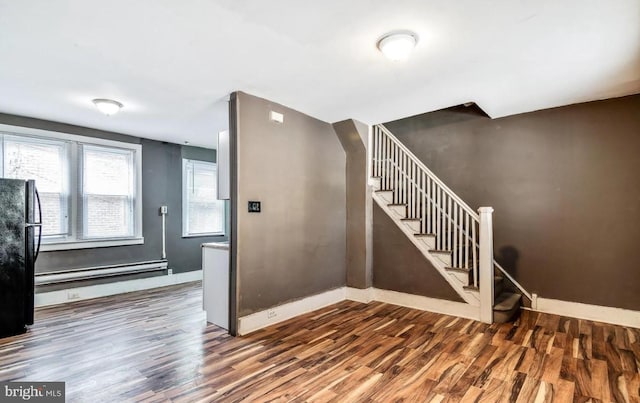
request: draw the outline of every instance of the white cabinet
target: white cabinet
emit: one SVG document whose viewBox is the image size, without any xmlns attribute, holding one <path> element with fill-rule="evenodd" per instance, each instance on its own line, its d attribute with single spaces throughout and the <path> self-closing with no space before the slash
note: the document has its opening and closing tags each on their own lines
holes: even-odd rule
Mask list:
<svg viewBox="0 0 640 403">
<path fill-rule="evenodd" d="M 211 323 L 228 330 L 229 326 L 229 246 L 228 242 L 208 243 L 202 244 L 203 280 L 203 308 L 206 313 L 207 322 Z"/>
</svg>

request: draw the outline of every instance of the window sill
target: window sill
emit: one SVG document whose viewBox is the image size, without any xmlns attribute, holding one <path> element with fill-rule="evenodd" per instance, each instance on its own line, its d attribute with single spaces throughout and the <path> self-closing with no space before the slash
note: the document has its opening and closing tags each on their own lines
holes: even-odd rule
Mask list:
<svg viewBox="0 0 640 403">
<path fill-rule="evenodd" d="M 41 246 L 40 251 L 44 252 L 53 251 L 96 248 L 120 246 L 144 244 L 144 237 L 139 238 L 125 239 L 103 240 L 79 241 L 70 242 L 48 243 L 42 243 Z"/>
<path fill-rule="evenodd" d="M 182 238 L 194 238 L 209 237 L 213 237 L 217 236 L 221 237 L 225 236 L 225 234 L 221 232 L 217 233 L 213 233 L 195 234 L 184 234 L 183 233 Z"/>
</svg>

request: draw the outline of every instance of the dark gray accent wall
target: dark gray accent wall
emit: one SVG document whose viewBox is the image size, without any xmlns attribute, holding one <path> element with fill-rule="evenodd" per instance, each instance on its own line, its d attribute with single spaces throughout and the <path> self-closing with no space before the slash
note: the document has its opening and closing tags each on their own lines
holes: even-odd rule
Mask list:
<svg viewBox="0 0 640 403">
<path fill-rule="evenodd" d="M 363 141 L 353 120 L 346 120 L 332 124 L 346 154 L 346 282 L 347 286 L 364 289 L 371 286 L 371 273 L 367 273 L 366 256 L 366 200 L 367 196 L 366 171 L 366 150 Z"/>
<path fill-rule="evenodd" d="M 640 95 L 574 105 L 490 120 L 473 108 L 457 107 L 392 122 L 385 125 L 425 164 L 472 207 L 494 206 L 494 246 L 496 257 L 525 288 L 543 297 L 592 304 L 640 310 L 640 256 L 637 252 L 640 235 Z M 385 249 L 393 246 L 378 245 Z"/>
<path fill-rule="evenodd" d="M 235 248 L 238 283 L 238 312 L 242 316 L 290 301 L 316 294 L 345 285 L 345 221 L 345 154 L 331 124 L 313 118 L 273 102 L 238 92 L 237 97 L 237 217 L 237 238 Z M 247 213 L 247 201 L 262 201 L 262 213 Z M 284 114 L 284 123 L 278 124 L 269 120 L 270 110 Z"/>
<path fill-rule="evenodd" d="M 142 189 L 143 211 L 143 234 L 145 241 L 144 245 L 139 245 L 46 252 L 41 253 L 36 265 L 36 271 L 39 272 L 126 263 L 160 259 L 162 250 L 161 235 L 161 218 L 159 214 L 159 206 L 168 205 L 167 226 L 167 251 L 168 265 L 175 273 L 201 269 L 201 243 L 227 239 L 223 237 L 208 237 L 182 238 L 182 157 L 215 162 L 215 151 L 144 139 L 121 134 L 67 124 L 5 114 L 0 114 L 0 123 L 112 140 L 142 144 Z M 89 285 L 86 281 L 80 285 Z"/>
<path fill-rule="evenodd" d="M 203 161 L 212 162 L 216 163 L 216 158 L 217 154 L 215 149 L 208 149 L 199 147 L 187 146 L 181 146 L 181 152 L 182 158 L 187 159 Z"/>
<path fill-rule="evenodd" d="M 388 215 L 374 201 L 373 211 L 373 286 L 376 288 L 460 302 L 465 302 L 398 227 Z"/>
</svg>

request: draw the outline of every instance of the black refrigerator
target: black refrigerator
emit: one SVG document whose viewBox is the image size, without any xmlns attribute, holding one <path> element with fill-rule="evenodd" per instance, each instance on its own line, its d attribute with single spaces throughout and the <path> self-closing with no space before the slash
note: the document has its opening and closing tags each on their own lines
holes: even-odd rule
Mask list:
<svg viewBox="0 0 640 403">
<path fill-rule="evenodd" d="M 33 180 L 4 179 L 0 177 L 0 338 L 26 332 L 26 326 L 34 323 L 34 301 L 35 263 L 39 250 L 41 238 L 41 212 L 38 194 Z"/>
</svg>

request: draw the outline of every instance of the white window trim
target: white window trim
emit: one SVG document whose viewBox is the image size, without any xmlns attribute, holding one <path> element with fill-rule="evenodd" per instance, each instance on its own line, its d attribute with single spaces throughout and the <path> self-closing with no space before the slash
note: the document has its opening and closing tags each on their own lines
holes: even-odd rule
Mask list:
<svg viewBox="0 0 640 403">
<path fill-rule="evenodd" d="M 196 233 L 189 233 L 187 228 L 188 224 L 187 191 L 187 186 L 186 167 L 188 163 L 192 161 L 197 163 L 198 162 L 210 164 L 214 165 L 216 172 L 216 177 L 218 173 L 217 168 L 217 163 L 206 161 L 202 161 L 193 159 L 183 158 L 182 161 L 182 238 L 195 238 L 200 237 L 221 236 L 225 235 L 226 220 L 224 210 L 223 211 L 223 227 L 222 231 L 218 232 Z M 217 180 L 216 185 L 217 187 Z"/>
<path fill-rule="evenodd" d="M 144 240 L 143 236 L 138 238 L 125 239 L 103 240 L 97 241 L 95 240 L 71 242 L 71 241 L 56 243 L 42 243 L 40 250 L 44 252 L 51 251 L 57 251 L 79 249 L 109 247 L 118 246 L 137 245 L 144 244 Z"/>
<path fill-rule="evenodd" d="M 86 143 L 78 143 L 78 157 L 79 171 L 83 180 L 78 182 L 78 189 L 79 205 L 82 211 L 82 224 L 81 228 L 85 231 L 87 230 L 88 221 L 87 206 L 85 196 L 84 170 L 85 146 L 87 150 L 93 149 L 102 152 L 110 152 L 122 154 L 129 154 L 132 150 L 131 148 L 119 147 L 111 147 L 105 148 L 94 143 L 90 144 Z M 98 241 L 108 239 L 115 239 L 112 237 L 99 237 L 95 236 L 91 237 L 79 232 L 78 238 L 87 241 Z M 128 230 L 132 232 L 133 235 L 114 238 L 117 239 L 130 239 L 135 237 L 138 233 L 136 226 L 136 221 L 130 223 Z M 136 192 L 135 188 L 137 173 L 134 173 L 133 181 L 129 183 L 129 191 Z M 136 215 L 135 207 L 137 204 L 137 196 L 135 193 L 132 201 L 134 209 L 131 214 Z M 134 163 L 137 158 L 134 152 L 133 156 L 134 160 L 130 162 L 129 168 L 135 170 L 137 169 Z"/>
<path fill-rule="evenodd" d="M 70 212 L 69 226 L 72 238 L 65 240 L 55 240 L 48 242 L 42 242 L 40 251 L 49 251 L 94 248 L 140 244 L 144 244 L 144 239 L 142 235 L 142 148 L 141 144 L 123 142 L 53 131 L 0 124 L 0 132 L 16 135 L 68 141 L 72 142 L 69 163 L 70 176 L 69 174 L 70 188 L 75 186 L 74 192 L 70 189 L 71 195 L 69 206 Z M 87 144 L 135 150 L 135 156 L 134 166 L 135 172 L 135 182 L 134 187 L 135 191 L 134 222 L 134 236 L 125 238 L 103 239 L 81 239 L 77 220 L 80 191 L 78 163 L 78 150 L 77 144 Z"/>
</svg>

